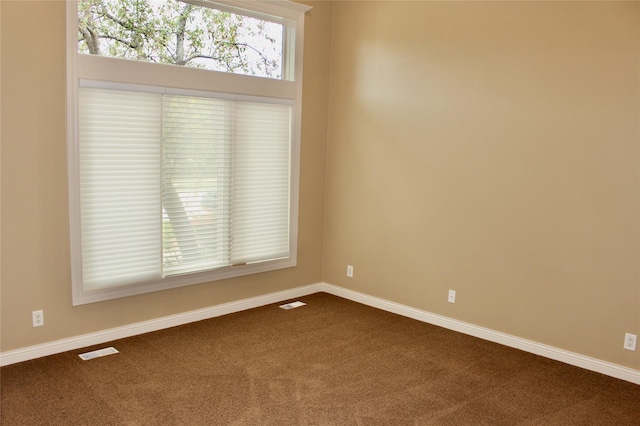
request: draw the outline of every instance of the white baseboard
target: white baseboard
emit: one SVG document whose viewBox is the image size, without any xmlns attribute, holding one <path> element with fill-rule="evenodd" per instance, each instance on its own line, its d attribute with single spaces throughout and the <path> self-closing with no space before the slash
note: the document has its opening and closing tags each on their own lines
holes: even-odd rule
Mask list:
<svg viewBox="0 0 640 426">
<path fill-rule="evenodd" d="M 536 342 L 453 319 L 417 309 L 404 305 L 325 283 L 322 283 L 322 291 L 366 305 L 455 331 L 514 348 L 596 372 L 637 384 L 640 384 L 640 371 L 568 351 Z"/>
<path fill-rule="evenodd" d="M 205 308 L 115 328 L 19 349 L 0 353 L 0 367 L 41 357 L 155 331 L 258 307 L 304 296 L 322 291 L 331 294 L 386 311 L 511 347 L 634 383 L 640 385 L 640 371 L 618 365 L 496 331 L 421 310 L 326 283 L 319 283 Z"/>
<path fill-rule="evenodd" d="M 202 320 L 258 307 L 323 291 L 321 283 L 310 285 L 250 298 L 178 314 L 101 331 L 10 351 L 0 353 L 0 367 L 28 360 L 116 340 Z"/>
</svg>

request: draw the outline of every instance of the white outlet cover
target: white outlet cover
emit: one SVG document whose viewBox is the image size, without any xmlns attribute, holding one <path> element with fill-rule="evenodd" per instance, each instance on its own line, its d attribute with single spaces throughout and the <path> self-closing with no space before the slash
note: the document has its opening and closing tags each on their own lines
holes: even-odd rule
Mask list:
<svg viewBox="0 0 640 426">
<path fill-rule="evenodd" d="M 630 350 L 631 351 L 635 351 L 636 349 L 637 340 L 637 336 L 630 333 L 626 333 L 625 336 L 624 349 Z"/>
<path fill-rule="evenodd" d="M 32 317 L 33 327 L 40 327 L 44 325 L 44 317 L 43 310 L 32 311 Z"/>
<path fill-rule="evenodd" d="M 346 272 L 347 277 L 352 278 L 353 278 L 354 270 L 353 266 L 351 265 L 347 265 L 347 274 Z"/>
</svg>

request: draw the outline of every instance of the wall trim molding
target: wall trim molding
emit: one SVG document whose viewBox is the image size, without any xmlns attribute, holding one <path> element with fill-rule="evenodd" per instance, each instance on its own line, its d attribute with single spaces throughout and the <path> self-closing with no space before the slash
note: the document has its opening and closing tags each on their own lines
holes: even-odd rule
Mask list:
<svg viewBox="0 0 640 426">
<path fill-rule="evenodd" d="M 108 342 L 119 339 L 151 332 L 246 310 L 290 299 L 301 297 L 323 291 L 320 283 L 309 285 L 240 300 L 186 312 L 91 333 L 0 353 L 0 366 L 8 365 L 59 353 Z"/>
<path fill-rule="evenodd" d="M 414 308 L 327 283 L 322 283 L 322 291 L 340 297 L 383 310 L 455 331 L 514 348 L 589 370 L 640 385 L 640 371 L 558 348 L 461 321 Z"/>
<path fill-rule="evenodd" d="M 12 364 L 98 344 L 216 317 L 321 292 L 327 293 L 369 306 L 448 329 L 521 350 L 640 385 L 640 371 L 536 342 L 407 306 L 323 282 L 318 283 L 195 310 L 78 336 L 0 353 L 0 366 Z"/>
</svg>

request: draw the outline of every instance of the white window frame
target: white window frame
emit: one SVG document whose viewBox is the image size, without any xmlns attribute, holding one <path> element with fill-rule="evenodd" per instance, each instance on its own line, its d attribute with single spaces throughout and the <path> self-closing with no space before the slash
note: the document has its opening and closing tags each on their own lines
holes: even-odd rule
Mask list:
<svg viewBox="0 0 640 426">
<path fill-rule="evenodd" d="M 77 51 L 77 1 L 67 1 L 67 116 L 71 268 L 73 305 L 78 305 L 136 295 L 184 286 L 204 283 L 296 266 L 297 262 L 297 246 L 299 170 L 302 84 L 302 64 L 304 25 L 304 15 L 311 7 L 285 0 L 271 1 L 249 0 L 187 0 L 194 4 L 259 18 L 278 19 L 285 25 L 285 51 L 284 58 L 289 59 L 283 65 L 283 79 L 279 80 L 184 67 L 180 71 L 185 77 L 178 82 L 172 76 L 175 66 L 80 54 Z M 146 85 L 175 88 L 181 92 L 208 92 L 255 97 L 279 98 L 293 102 L 291 138 L 290 224 L 289 235 L 290 254 L 288 258 L 243 265 L 224 267 L 209 271 L 166 277 L 160 280 L 94 290 L 84 289 L 82 279 L 82 265 L 78 125 L 78 93 L 81 80 L 105 81 L 109 84 Z"/>
</svg>

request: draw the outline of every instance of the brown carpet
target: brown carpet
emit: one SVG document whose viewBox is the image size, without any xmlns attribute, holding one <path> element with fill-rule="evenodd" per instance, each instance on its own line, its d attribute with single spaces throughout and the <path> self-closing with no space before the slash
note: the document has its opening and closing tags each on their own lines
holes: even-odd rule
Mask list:
<svg viewBox="0 0 640 426">
<path fill-rule="evenodd" d="M 1 425 L 640 425 L 640 386 L 406 318 L 322 293 L 301 298 L 307 305 L 287 312 L 273 305 L 82 349 L 0 368 Z M 79 360 L 78 353 L 113 345 L 120 353 L 87 361 Z"/>
</svg>

